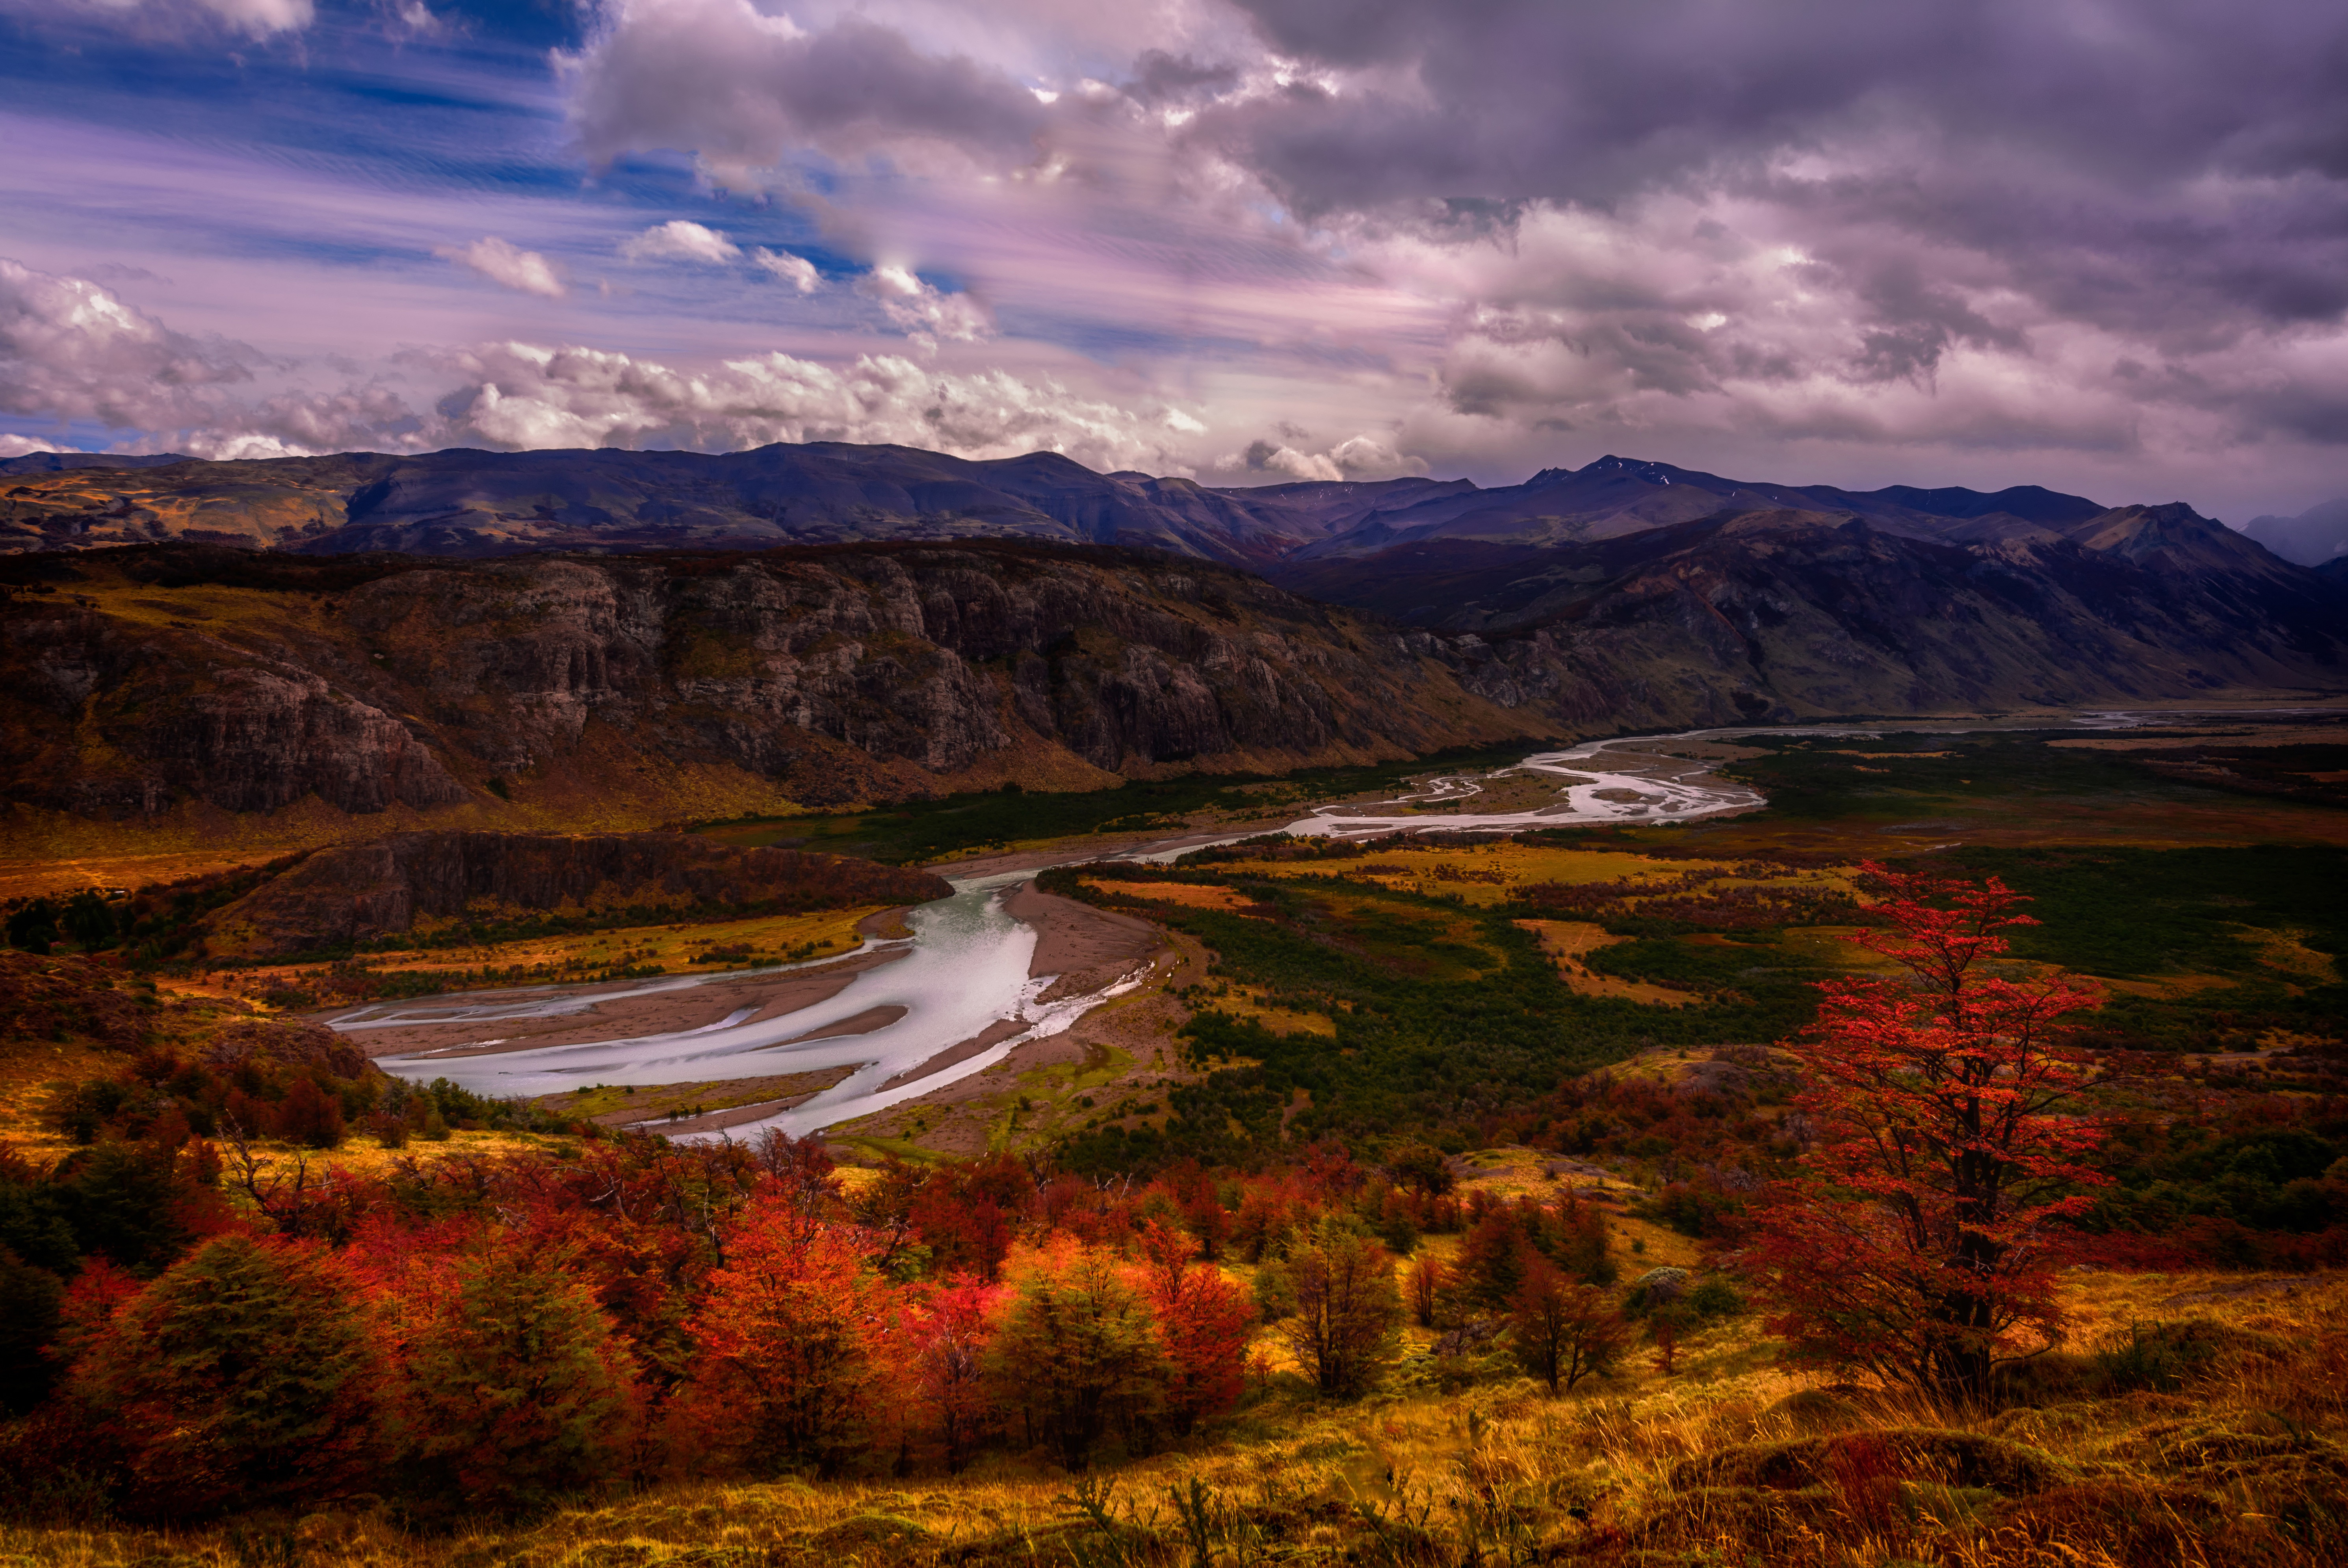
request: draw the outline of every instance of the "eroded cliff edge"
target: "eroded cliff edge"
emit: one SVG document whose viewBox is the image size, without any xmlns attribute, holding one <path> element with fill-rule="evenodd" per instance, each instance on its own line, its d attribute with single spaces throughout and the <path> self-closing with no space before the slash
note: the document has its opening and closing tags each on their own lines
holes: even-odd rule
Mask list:
<svg viewBox="0 0 2348 1568">
<path fill-rule="evenodd" d="M 308 814 L 328 840 L 336 818 L 372 818 L 367 837 L 396 826 L 630 828 L 745 810 L 896 799 L 1002 784 L 1079 789 L 1178 770 L 1280 770 L 1313 763 L 1395 758 L 1457 745 L 1558 733 L 1556 721 L 1471 694 L 1445 665 L 1366 617 L 1300 600 L 1241 572 L 1150 553 L 973 542 L 606 557 L 533 556 L 462 562 L 400 556 L 303 559 L 181 544 L 15 561 L 0 626 L 0 771 L 21 831 L 43 817 L 185 826 L 254 813 Z"/>
</svg>

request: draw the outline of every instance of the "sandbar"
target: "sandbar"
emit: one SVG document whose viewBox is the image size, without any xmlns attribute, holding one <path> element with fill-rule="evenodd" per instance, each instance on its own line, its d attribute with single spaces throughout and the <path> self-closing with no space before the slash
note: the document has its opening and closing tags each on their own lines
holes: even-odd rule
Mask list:
<svg viewBox="0 0 2348 1568">
<path fill-rule="evenodd" d="M 936 1074 L 978 1055 L 1031 1026 L 1024 1020 L 998 1019 L 979 1034 L 935 1054 L 916 1066 L 894 1075 L 880 1086 L 883 1090 L 892 1089 Z"/>
<path fill-rule="evenodd" d="M 768 1050 L 778 1050 L 812 1041 L 870 1033 L 895 1023 L 906 1016 L 910 1009 L 902 1005 L 891 1004 L 869 1008 L 839 1022 L 798 1035 L 761 1048 Z"/>
<path fill-rule="evenodd" d="M 1061 976 L 1043 995 L 1044 1001 L 1105 989 L 1166 946 L 1164 935 L 1148 922 L 1039 891 L 1032 882 L 1021 883 L 1004 898 L 1004 911 L 1036 930 L 1037 941 L 1028 971 L 1033 978 L 1053 974 Z"/>
<path fill-rule="evenodd" d="M 815 968 L 760 974 L 647 992 L 619 983 L 588 1009 L 552 1017 L 430 1021 L 355 1031 L 345 1036 L 370 1057 L 429 1054 L 444 1057 L 482 1055 L 676 1033 L 715 1025 L 748 1006 L 757 1010 L 742 1022 L 767 1020 L 829 1001 L 862 972 L 905 957 L 911 949 L 901 947 L 859 954 Z M 527 990 L 509 993 L 468 992 L 448 998 L 451 1006 L 528 995 Z"/>
</svg>

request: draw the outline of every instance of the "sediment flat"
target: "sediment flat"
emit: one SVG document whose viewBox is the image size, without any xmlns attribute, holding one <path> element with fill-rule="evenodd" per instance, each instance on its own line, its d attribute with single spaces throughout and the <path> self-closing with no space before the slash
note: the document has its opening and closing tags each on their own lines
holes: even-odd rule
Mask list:
<svg viewBox="0 0 2348 1568">
<path fill-rule="evenodd" d="M 892 1004 L 869 1008 L 844 1020 L 790 1037 L 762 1048 L 768 1050 L 778 1050 L 816 1040 L 870 1033 L 891 1025 L 907 1016 L 909 1007 Z"/>
<path fill-rule="evenodd" d="M 898 1088 L 934 1075 L 981 1054 L 1002 1041 L 1024 1031 L 1029 1026 L 1022 1020 L 1001 1019 L 990 1025 L 979 1034 L 935 1054 L 916 1066 L 892 1076 L 880 1086 L 883 1091 Z"/>
<path fill-rule="evenodd" d="M 1031 978 L 1057 974 L 1060 978 L 1044 994 L 1045 1001 L 1102 989 L 1163 948 L 1166 941 L 1157 928 L 1146 921 L 1039 891 L 1033 882 L 1023 882 L 1004 898 L 1005 912 L 1036 930 L 1037 941 L 1029 969 Z"/>
<path fill-rule="evenodd" d="M 854 955 L 815 969 L 741 976 L 650 992 L 628 989 L 642 982 L 616 982 L 587 1009 L 553 1017 L 422 1022 L 352 1032 L 345 1037 L 371 1057 L 427 1055 L 443 1057 L 467 1057 L 677 1033 L 713 1026 L 748 1006 L 756 1009 L 743 1023 L 771 1019 L 829 1001 L 862 972 L 904 958 L 911 950 L 902 947 Z M 458 993 L 450 998 L 451 1006 L 489 1002 L 498 993 Z M 592 989 L 563 995 L 597 995 Z M 505 993 L 519 999 L 528 991 Z"/>
</svg>

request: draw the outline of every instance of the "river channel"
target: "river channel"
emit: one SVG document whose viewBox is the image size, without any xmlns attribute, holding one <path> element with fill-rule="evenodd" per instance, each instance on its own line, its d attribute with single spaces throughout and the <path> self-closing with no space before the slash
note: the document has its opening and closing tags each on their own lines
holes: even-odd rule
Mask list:
<svg viewBox="0 0 2348 1568">
<path fill-rule="evenodd" d="M 1005 910 L 1005 894 L 1045 864 L 1102 859 L 1165 861 L 1189 851 L 1265 831 L 1352 838 L 1402 832 L 1503 833 L 1571 824 L 1683 821 L 1763 806 L 1759 792 L 1710 774 L 1719 746 L 1746 738 L 1795 734 L 1822 738 L 1872 738 L 1892 733 L 1957 733 L 2000 728 L 2113 730 L 2192 720 L 2192 714 L 2104 711 L 2024 721 L 1888 720 L 1863 725 L 1728 727 L 1590 742 L 1533 756 L 1509 769 L 1437 777 L 1414 794 L 1388 800 L 1318 807 L 1284 825 L 1255 824 L 1243 833 L 1145 842 L 1105 854 L 1096 848 L 950 880 L 954 893 L 908 913 L 909 937 L 867 939 L 860 954 L 885 957 L 821 1003 L 762 1019 L 749 1007 L 695 1028 L 523 1049 L 496 1050 L 498 1025 L 591 1013 L 612 1001 L 816 968 L 818 964 L 646 980 L 636 986 L 549 986 L 371 1004 L 324 1020 L 341 1031 L 453 1025 L 476 1037 L 454 1055 L 443 1050 L 377 1057 L 385 1071 L 421 1083 L 444 1077 L 478 1094 L 535 1098 L 597 1084 L 650 1086 L 756 1078 L 850 1066 L 848 1078 L 794 1108 L 707 1136 L 749 1137 L 770 1126 L 798 1135 L 862 1117 L 995 1065 L 1021 1044 L 1064 1031 L 1088 1009 L 1142 982 L 1139 967 L 1086 995 L 1043 1001 L 1057 975 L 1030 975 L 1037 933 Z M 1478 809 L 1478 799 L 1528 774 L 1561 781 L 1564 795 L 1527 810 Z M 994 1043 L 912 1081 L 890 1082 L 993 1030 Z M 878 1009 L 902 1010 L 883 1027 L 845 1030 Z"/>
</svg>

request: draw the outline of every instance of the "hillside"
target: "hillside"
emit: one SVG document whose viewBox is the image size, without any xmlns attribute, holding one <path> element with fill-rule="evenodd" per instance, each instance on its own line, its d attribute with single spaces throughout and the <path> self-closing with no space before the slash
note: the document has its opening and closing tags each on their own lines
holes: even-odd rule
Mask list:
<svg viewBox="0 0 2348 1568">
<path fill-rule="evenodd" d="M 1372 555 L 1406 542 L 1472 541 L 1550 545 L 1596 542 L 1717 515 L 1791 509 L 1865 517 L 1876 527 L 1916 538 L 1992 538 L 2012 529 L 2066 529 L 2106 511 L 2102 503 L 2024 484 L 1992 492 L 1899 486 L 1870 491 L 1738 480 L 1610 454 L 1577 469 L 1549 469 L 1512 487 L 1416 478 L 1223 488 L 1127 471 L 1101 475 L 1050 452 L 978 462 L 903 447 L 814 443 L 719 454 L 612 449 L 501 452 L 458 449 L 406 456 L 367 453 L 233 461 L 47 452 L 0 462 L 0 552 L 93 548 L 166 540 L 331 553 L 385 550 L 472 557 L 529 550 L 740 548 L 905 538 L 1001 537 L 1146 547 L 1255 567 L 1287 558 Z"/>
<path fill-rule="evenodd" d="M 630 925 L 710 912 L 774 913 L 874 904 L 921 903 L 947 896 L 951 886 L 937 875 L 837 856 L 772 848 L 733 849 L 684 834 L 534 835 L 473 831 L 407 834 L 318 851 L 212 915 L 207 923 L 213 955 L 273 956 L 408 933 L 420 923 L 539 913 L 625 918 Z"/>
<path fill-rule="evenodd" d="M 2337 691 L 2348 679 L 2348 601 L 2332 583 L 2181 507 L 2110 509 L 2053 526 L 1992 513 L 1944 539 L 1921 539 L 1848 513 L 1786 509 L 1711 515 L 1591 542 L 1546 547 L 1457 540 L 1406 544 L 1375 555 L 1291 560 L 1271 573 L 1292 591 L 1487 644 L 1464 678 L 1470 689 L 1584 724 L 1663 727 L 1749 720 L 2180 699 L 2233 690 Z"/>
<path fill-rule="evenodd" d="M 1309 603 L 1231 569 L 1133 552 L 1083 552 L 998 542 L 942 546 L 867 545 L 766 552 L 446 561 L 389 556 L 306 558 L 180 545 L 16 559 L 1 619 L 0 789 L 13 804 L 5 832 L 28 847 L 61 821 L 136 826 L 158 850 L 266 817 L 305 843 L 422 826 L 590 830 L 1000 787 L 1099 789 L 1130 778 L 1391 758 L 1548 732 L 1553 724 L 1466 692 L 1439 656 L 1412 652 L 1355 614 Z"/>
<path fill-rule="evenodd" d="M 901 447 L 817 443 L 721 454 L 613 449 L 506 453 L 460 449 L 406 457 L 375 454 L 213 462 L 182 459 L 135 467 L 64 466 L 54 453 L 0 462 L 0 551 L 79 548 L 164 540 L 334 553 L 386 550 L 464 557 L 550 549 L 753 548 L 899 538 L 991 537 L 1143 546 L 1227 562 L 1269 561 L 1326 531 L 1321 519 L 1272 500 L 1136 473 L 1101 475 L 1052 453 L 980 462 Z M 1375 499 L 1386 486 L 1345 486 Z"/>
</svg>

